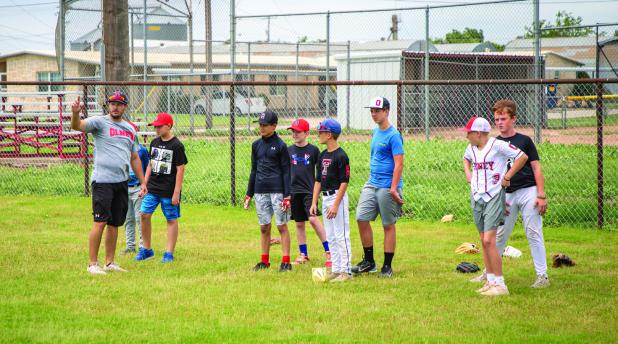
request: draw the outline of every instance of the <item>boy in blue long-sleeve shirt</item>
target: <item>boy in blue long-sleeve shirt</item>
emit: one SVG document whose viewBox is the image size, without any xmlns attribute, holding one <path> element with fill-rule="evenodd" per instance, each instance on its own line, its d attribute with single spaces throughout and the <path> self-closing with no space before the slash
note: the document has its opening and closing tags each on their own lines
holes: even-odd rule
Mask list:
<svg viewBox="0 0 618 344">
<path fill-rule="evenodd" d="M 136 246 L 136 228 L 140 238 L 140 248 L 143 244 L 140 226 L 140 209 L 143 198 L 138 197 L 140 189 L 140 184 L 133 170 L 130 168 L 128 184 L 128 191 L 129 205 L 125 221 L 126 249 L 120 254 L 125 255 L 137 253 Z M 138 153 L 142 167 L 142 172 L 145 176 L 146 170 L 150 160 L 148 150 L 140 143 Z M 138 130 L 137 126 L 130 122 L 137 132 Z"/>
</svg>

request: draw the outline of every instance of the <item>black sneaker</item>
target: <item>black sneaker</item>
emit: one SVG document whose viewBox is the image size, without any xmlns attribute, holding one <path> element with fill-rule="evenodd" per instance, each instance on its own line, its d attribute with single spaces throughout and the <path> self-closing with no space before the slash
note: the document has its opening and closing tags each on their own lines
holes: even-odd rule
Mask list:
<svg viewBox="0 0 618 344">
<path fill-rule="evenodd" d="M 363 260 L 351 269 L 352 273 L 358 274 L 363 273 L 373 273 L 377 272 L 377 270 L 375 262 L 370 262 L 364 259 Z"/>
<path fill-rule="evenodd" d="M 253 271 L 259 271 L 261 270 L 270 268 L 270 263 L 258 262 L 253 269 Z"/>
<path fill-rule="evenodd" d="M 282 262 L 279 269 L 279 272 L 285 272 L 292 271 L 292 265 L 289 263 L 284 263 Z"/>
<path fill-rule="evenodd" d="M 391 267 L 392 266 L 384 265 L 382 268 L 380 273 L 378 277 L 383 278 L 392 278 L 393 276 L 393 271 Z"/>
</svg>

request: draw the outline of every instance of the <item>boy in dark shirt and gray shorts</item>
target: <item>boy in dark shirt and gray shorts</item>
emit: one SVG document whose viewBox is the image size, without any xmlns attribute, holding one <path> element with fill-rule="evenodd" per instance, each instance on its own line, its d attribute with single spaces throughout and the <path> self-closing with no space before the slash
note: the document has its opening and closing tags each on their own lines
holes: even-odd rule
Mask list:
<svg viewBox="0 0 618 344">
<path fill-rule="evenodd" d="M 272 216 L 275 215 L 275 222 L 280 233 L 283 253 L 282 261 L 279 271 L 284 272 L 291 271 L 292 267 L 290 263 L 290 238 L 287 225 L 289 220 L 290 198 L 290 161 L 287 147 L 275 131 L 278 121 L 278 117 L 274 112 L 266 111 L 259 116 L 259 121 L 261 138 L 252 143 L 251 170 L 244 204 L 245 210 L 249 207 L 251 198 L 255 197 L 256 210 L 261 232 L 261 259 L 252 270 L 257 271 L 270 268 L 269 256 L 271 233 L 271 226 Z"/>
</svg>

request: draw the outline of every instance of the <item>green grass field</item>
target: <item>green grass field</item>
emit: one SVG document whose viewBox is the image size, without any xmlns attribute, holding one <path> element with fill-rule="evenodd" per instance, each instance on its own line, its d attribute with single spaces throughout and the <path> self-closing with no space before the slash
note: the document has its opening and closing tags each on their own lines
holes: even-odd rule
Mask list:
<svg viewBox="0 0 618 344">
<path fill-rule="evenodd" d="M 476 231 L 471 225 L 401 221 L 398 226 L 398 246 L 394 264 L 396 275 L 392 280 L 381 280 L 374 276 L 363 276 L 341 285 L 320 284 L 310 281 L 310 267 L 322 265 L 317 237 L 309 232 L 309 251 L 314 258 L 310 266 L 295 267 L 291 273 L 282 275 L 274 270 L 255 273 L 248 271 L 259 259 L 259 234 L 254 211 L 194 204 L 184 204 L 175 262 L 164 266 L 156 260 L 138 263 L 127 257 L 118 257 L 117 261 L 130 272 L 91 277 L 86 271 L 88 232 L 91 224 L 90 199 L 83 197 L 0 196 L 2 248 L 0 267 L 2 274 L 0 293 L 0 343 L 51 342 L 55 343 L 206 342 L 318 342 L 322 343 L 361 342 L 371 343 L 428 342 L 615 342 L 618 329 L 617 279 L 618 275 L 618 232 L 547 227 L 545 234 L 548 253 L 565 252 L 578 263 L 574 268 L 549 269 L 551 286 L 543 291 L 529 288 L 534 278 L 529 250 L 521 228 L 516 228 L 510 244 L 524 251 L 521 259 L 505 261 L 505 276 L 511 292 L 511 296 L 492 299 L 482 297 L 473 292 L 478 286 L 467 281 L 471 276 L 454 272 L 455 265 L 463 260 L 481 263 L 481 255 L 463 256 L 454 254 L 455 247 L 465 241 L 478 242 Z M 165 240 L 162 214 L 155 213 L 153 246 L 159 259 Z M 362 256 L 356 225 L 351 228 L 354 262 Z M 381 232 L 376 232 L 376 257 L 381 261 Z M 271 255 L 274 262 L 280 260 L 280 246 L 274 246 Z M 125 235 L 119 235 L 120 249 Z"/>
<path fill-rule="evenodd" d="M 436 139 L 430 142 L 407 140 L 405 144 L 404 195 L 406 199 L 404 210 L 406 216 L 417 220 L 436 221 L 446 214 L 454 214 L 456 221 L 469 224 L 471 216 L 469 205 L 469 187 L 465 180 L 461 161 L 466 144 L 464 140 L 448 141 Z M 578 226 L 590 228 L 596 226 L 597 207 L 596 202 L 596 147 L 589 145 L 542 144 L 538 146 L 546 181 L 546 190 L 549 200 L 549 210 L 545 218 L 545 224 L 549 226 Z M 216 141 L 199 139 L 188 140 L 184 140 L 189 161 L 183 192 L 185 203 L 220 205 L 230 205 L 230 152 L 228 139 Z M 0 166 L 0 194 L 77 196 L 84 193 L 84 170 L 77 164 L 64 164 L 45 168 L 17 168 Z M 351 180 L 349 188 L 351 208 L 355 207 L 361 188 L 368 178 L 370 149 L 369 141 L 346 141 L 345 135 L 340 143 L 349 155 L 351 164 Z M 607 146 L 605 150 L 605 223 L 608 228 L 618 228 L 618 148 Z M 236 196 L 238 200 L 244 199 L 250 168 L 251 143 L 255 136 L 239 138 L 236 147 Z M 289 135 L 283 134 L 283 138 L 290 144 Z"/>
</svg>

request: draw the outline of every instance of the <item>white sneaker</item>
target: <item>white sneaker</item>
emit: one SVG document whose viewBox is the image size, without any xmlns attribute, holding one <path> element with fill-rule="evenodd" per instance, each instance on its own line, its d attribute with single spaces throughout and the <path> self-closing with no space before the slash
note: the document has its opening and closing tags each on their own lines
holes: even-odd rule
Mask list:
<svg viewBox="0 0 618 344">
<path fill-rule="evenodd" d="M 538 274 L 536 280 L 531 287 L 532 288 L 536 288 L 540 289 L 541 288 L 545 288 L 549 286 L 550 285 L 549 280 L 547 276 L 539 275 Z"/>
<path fill-rule="evenodd" d="M 114 262 L 107 264 L 104 269 L 105 271 L 116 272 L 127 272 L 127 270 L 122 268 L 119 266 Z"/>
<path fill-rule="evenodd" d="M 480 283 L 487 282 L 487 276 L 485 272 L 482 273 L 482 274 L 476 277 L 469 280 L 471 282 L 476 283 Z"/>
<path fill-rule="evenodd" d="M 482 293 L 490 289 L 494 284 L 490 284 L 489 282 L 485 282 L 485 284 L 480 288 L 475 291 L 478 293 Z"/>
<path fill-rule="evenodd" d="M 93 264 L 95 265 L 89 265 L 87 269 L 88 272 L 95 275 L 102 274 L 106 274 L 106 272 L 97 264 Z"/>
<path fill-rule="evenodd" d="M 508 288 L 504 285 L 505 286 L 499 285 L 492 285 L 487 291 L 480 293 L 481 295 L 486 296 L 495 296 L 508 295 L 509 293 Z"/>
<path fill-rule="evenodd" d="M 352 279 L 353 278 L 351 274 L 345 273 L 339 273 L 337 276 L 329 281 L 331 283 L 339 283 L 347 281 Z"/>
</svg>

